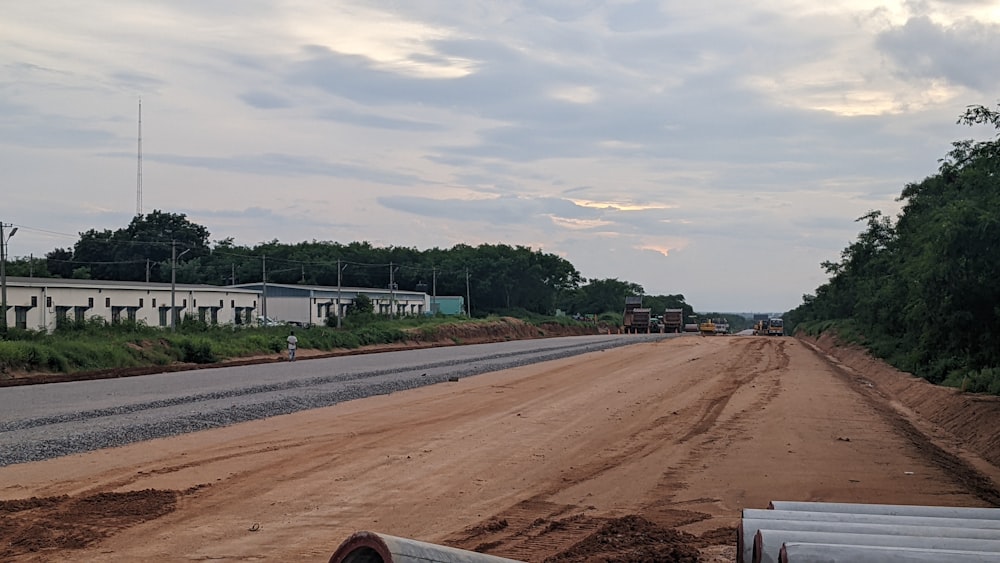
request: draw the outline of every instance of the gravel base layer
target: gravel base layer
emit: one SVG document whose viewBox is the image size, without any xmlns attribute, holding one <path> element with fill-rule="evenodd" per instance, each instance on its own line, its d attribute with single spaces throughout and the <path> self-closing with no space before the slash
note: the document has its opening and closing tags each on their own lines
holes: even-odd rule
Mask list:
<svg viewBox="0 0 1000 563">
<path fill-rule="evenodd" d="M 643 342 L 651 342 L 675 335 L 607 335 L 559 338 L 398 352 L 383 354 L 203 370 L 118 379 L 0 389 L 0 466 L 42 460 L 323 407 L 361 398 L 392 393 L 461 378 Z"/>
</svg>

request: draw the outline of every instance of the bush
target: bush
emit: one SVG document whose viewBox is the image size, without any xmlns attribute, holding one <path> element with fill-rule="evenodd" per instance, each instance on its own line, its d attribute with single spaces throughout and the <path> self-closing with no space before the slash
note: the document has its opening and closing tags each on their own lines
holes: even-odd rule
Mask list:
<svg viewBox="0 0 1000 563">
<path fill-rule="evenodd" d="M 205 338 L 186 337 L 176 340 L 174 343 L 179 346 L 180 352 L 180 360 L 186 362 L 201 364 L 217 362 L 219 358 L 215 353 L 211 341 Z"/>
</svg>

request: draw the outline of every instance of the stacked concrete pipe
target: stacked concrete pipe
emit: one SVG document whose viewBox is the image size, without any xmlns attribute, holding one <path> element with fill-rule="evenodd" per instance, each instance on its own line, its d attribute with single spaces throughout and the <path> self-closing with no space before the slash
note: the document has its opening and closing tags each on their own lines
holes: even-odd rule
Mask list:
<svg viewBox="0 0 1000 563">
<path fill-rule="evenodd" d="M 969 537 L 981 539 L 1000 539 L 1000 520 L 905 516 L 896 516 L 880 514 L 859 514 L 824 512 L 813 512 L 755 509 L 745 509 L 737 534 L 737 555 L 739 563 L 752 562 L 753 542 L 756 532 L 760 529 L 780 530 L 785 529 L 804 531 L 814 530 L 820 532 L 842 531 L 846 533 L 873 533 L 885 535 L 912 535 L 915 531 L 920 535 L 941 535 L 945 537 Z M 923 528 L 918 531 L 911 528 Z"/>
<path fill-rule="evenodd" d="M 739 563 L 756 562 L 755 556 L 767 561 L 776 561 L 786 530 L 797 547 L 788 555 L 799 557 L 798 561 L 806 561 L 804 553 L 815 553 L 802 545 L 848 546 L 896 547 L 903 549 L 945 549 L 948 544 L 959 548 L 951 551 L 971 551 L 987 553 L 1000 553 L 1000 539 L 1000 509 L 981 508 L 772 501 L 768 510 L 745 509 L 738 532 L 737 559 Z M 824 560 L 841 561 L 830 553 L 837 547 L 826 547 L 822 549 Z M 763 530 L 760 549 L 754 551 L 754 537 Z M 834 540 L 828 534 L 841 534 L 846 537 Z M 890 549 L 886 557 L 898 557 Z M 864 539 L 865 535 L 882 537 Z M 994 561 L 991 556 L 984 561 Z"/>
<path fill-rule="evenodd" d="M 826 532 L 812 531 L 772 530 L 759 529 L 754 539 L 752 563 L 778 563 L 782 545 L 788 543 L 805 543 L 839 545 L 892 547 L 904 547 L 921 549 L 966 551 L 1000 553 L 1000 534 L 994 539 L 982 539 L 957 537 L 940 537 L 925 527 L 908 527 L 917 529 L 911 535 L 893 534 L 877 535 L 873 533 L 844 533 L 840 531 Z"/>
<path fill-rule="evenodd" d="M 973 519 L 1000 520 L 1000 508 L 960 507 L 909 505 L 842 503 L 789 501 L 771 501 L 768 509 L 786 511 L 821 512 L 880 515 L 903 516 L 934 517 Z"/>
<path fill-rule="evenodd" d="M 942 550 L 899 547 L 840 545 L 788 542 L 780 550 L 779 561 L 783 563 L 860 563 L 1000 563 L 1000 553 L 951 550 Z"/>
<path fill-rule="evenodd" d="M 328 563 L 523 563 L 515 560 L 403 538 L 367 531 L 360 531 L 353 534 L 339 546 L 330 559 Z"/>
</svg>

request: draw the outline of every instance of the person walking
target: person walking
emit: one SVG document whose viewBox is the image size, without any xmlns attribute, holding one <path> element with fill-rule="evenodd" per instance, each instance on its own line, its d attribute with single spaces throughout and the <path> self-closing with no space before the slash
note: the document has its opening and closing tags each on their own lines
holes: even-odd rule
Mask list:
<svg viewBox="0 0 1000 563">
<path fill-rule="evenodd" d="M 298 339 L 295 335 L 293 330 L 287 338 L 288 353 L 289 361 L 294 361 L 296 353 Z"/>
</svg>

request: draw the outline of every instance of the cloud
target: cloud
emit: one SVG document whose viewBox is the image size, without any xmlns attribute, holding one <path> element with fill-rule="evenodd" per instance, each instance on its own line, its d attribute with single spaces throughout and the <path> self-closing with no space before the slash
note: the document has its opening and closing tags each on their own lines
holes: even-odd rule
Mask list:
<svg viewBox="0 0 1000 563">
<path fill-rule="evenodd" d="M 294 155 L 268 153 L 268 154 L 216 157 L 169 154 L 144 154 L 143 160 L 180 166 L 246 174 L 288 177 L 305 176 L 322 176 L 346 179 L 355 179 L 394 185 L 407 185 L 421 182 L 419 177 L 365 166 Z M 134 158 L 136 156 L 123 153 L 103 153 L 98 156 L 125 158 Z"/>
<path fill-rule="evenodd" d="M 878 48 L 896 63 L 895 73 L 907 79 L 946 80 L 951 84 L 968 88 L 984 94 L 995 92 L 1000 84 L 1000 74 L 989 71 L 996 66 L 996 53 L 1000 52 L 1000 24 L 983 22 L 967 19 L 948 25 L 937 23 L 927 16 L 918 16 L 909 19 L 904 25 L 890 28 L 879 34 L 876 41 Z"/>
<path fill-rule="evenodd" d="M 259 109 L 279 109 L 291 107 L 291 103 L 287 98 L 267 92 L 258 90 L 244 92 L 240 97 L 244 102 L 253 107 Z"/>
</svg>

